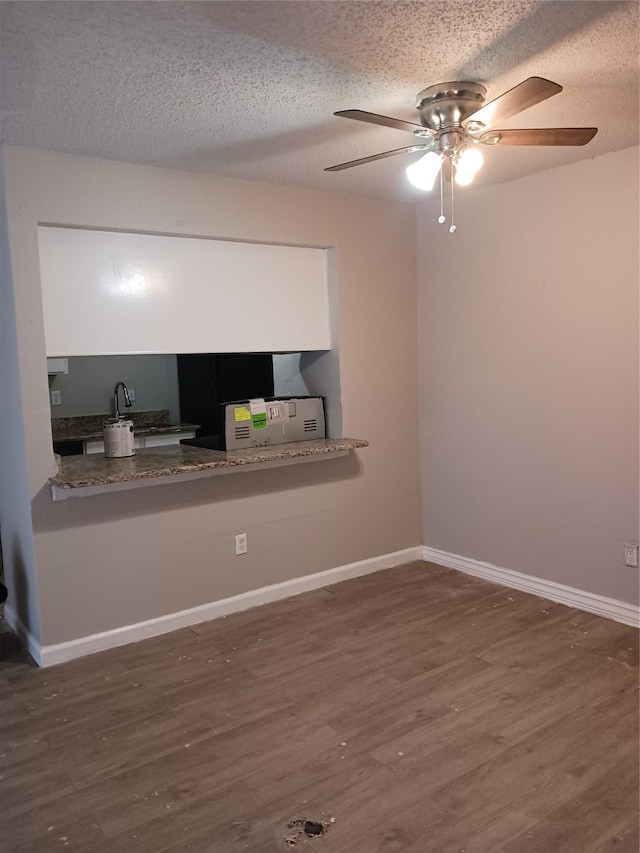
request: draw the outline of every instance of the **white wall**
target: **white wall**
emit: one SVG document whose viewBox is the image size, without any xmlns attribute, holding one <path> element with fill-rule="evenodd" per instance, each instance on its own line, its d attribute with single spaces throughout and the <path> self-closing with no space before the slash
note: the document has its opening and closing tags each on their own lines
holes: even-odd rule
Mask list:
<svg viewBox="0 0 640 853">
<path fill-rule="evenodd" d="M 327 253 L 325 249 L 137 233 L 42 226 L 38 230 L 46 353 L 50 356 L 216 352 L 291 351 L 330 349 L 331 345 L 328 308 Z M 182 317 L 185 323 L 175 323 L 176 316 Z"/>
<path fill-rule="evenodd" d="M 630 149 L 485 189 L 458 192 L 456 207 L 457 233 L 453 236 L 435 222 L 438 212 L 433 204 L 421 205 L 418 215 L 418 252 L 423 538 L 427 546 L 633 603 L 638 599 L 638 571 L 623 565 L 623 542 L 638 538 L 638 149 Z"/>
<path fill-rule="evenodd" d="M 150 168 L 17 148 L 4 150 L 11 257 L 14 269 L 17 348 L 21 365 L 19 414 L 24 420 L 24 437 L 34 534 L 38 596 L 42 617 L 42 643 L 53 644 L 175 612 L 276 582 L 420 545 L 414 207 L 329 193 Z M 37 223 L 239 239 L 308 246 L 335 246 L 342 409 L 345 436 L 369 439 L 372 446 L 346 457 L 304 465 L 52 503 L 47 480 L 54 472 L 38 262 Z M 249 553 L 241 558 L 234 557 L 234 533 L 248 532 Z"/>
</svg>

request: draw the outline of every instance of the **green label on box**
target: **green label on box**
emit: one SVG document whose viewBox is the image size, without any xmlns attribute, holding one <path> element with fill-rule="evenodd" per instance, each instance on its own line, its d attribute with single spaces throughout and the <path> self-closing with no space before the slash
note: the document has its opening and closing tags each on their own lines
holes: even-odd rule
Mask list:
<svg viewBox="0 0 640 853">
<path fill-rule="evenodd" d="M 267 427 L 267 416 L 266 412 L 262 413 L 257 413 L 252 415 L 252 422 L 254 430 L 259 430 L 263 429 Z"/>
</svg>

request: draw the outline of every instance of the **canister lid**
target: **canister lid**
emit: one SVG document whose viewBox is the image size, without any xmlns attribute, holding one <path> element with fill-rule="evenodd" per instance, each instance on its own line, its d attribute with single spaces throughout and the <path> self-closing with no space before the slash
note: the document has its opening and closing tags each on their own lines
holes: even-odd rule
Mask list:
<svg viewBox="0 0 640 853">
<path fill-rule="evenodd" d="M 111 428 L 115 426 L 133 427 L 133 422 L 131 419 L 121 418 L 111 418 L 103 421 L 103 428 Z"/>
</svg>

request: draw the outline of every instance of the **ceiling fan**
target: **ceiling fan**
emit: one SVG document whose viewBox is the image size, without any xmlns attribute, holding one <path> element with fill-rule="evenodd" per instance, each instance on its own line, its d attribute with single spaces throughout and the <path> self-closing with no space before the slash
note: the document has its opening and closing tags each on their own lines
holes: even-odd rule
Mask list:
<svg viewBox="0 0 640 853">
<path fill-rule="evenodd" d="M 597 128 L 561 128 L 499 129 L 499 123 L 562 91 L 562 86 L 544 78 L 530 77 L 485 105 L 486 88 L 481 84 L 470 82 L 451 82 L 434 85 L 419 92 L 416 99 L 421 124 L 358 110 L 336 111 L 335 116 L 361 121 L 410 132 L 417 138 L 415 144 L 327 167 L 325 171 L 334 172 L 404 153 L 423 152 L 423 156 L 408 166 L 405 172 L 410 181 L 420 189 L 431 190 L 439 173 L 441 177 L 441 212 L 438 222 L 445 222 L 442 206 L 442 178 L 462 185 L 470 184 L 482 163 L 481 146 L 494 144 L 528 146 L 585 145 L 596 135 Z M 451 206 L 453 219 L 453 186 L 452 182 Z M 449 231 L 455 232 L 453 221 Z"/>
</svg>

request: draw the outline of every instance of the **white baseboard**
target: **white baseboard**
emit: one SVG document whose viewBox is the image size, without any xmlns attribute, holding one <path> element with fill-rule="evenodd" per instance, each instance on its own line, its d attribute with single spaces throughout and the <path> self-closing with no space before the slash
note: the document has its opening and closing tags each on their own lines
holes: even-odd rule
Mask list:
<svg viewBox="0 0 640 853">
<path fill-rule="evenodd" d="M 141 622 L 90 635 L 59 644 L 43 645 L 32 635 L 9 605 L 5 605 L 5 621 L 15 632 L 27 651 L 40 666 L 47 667 L 87 655 L 177 630 L 333 584 L 348 579 L 387 569 L 417 560 L 423 560 L 460 571 L 504 586 L 520 590 L 636 627 L 640 626 L 640 607 L 628 603 L 583 591 L 578 589 L 425 546 L 411 548 L 353 563 L 253 590 L 231 597 Z"/>
<path fill-rule="evenodd" d="M 640 607 L 622 601 L 591 593 L 561 584 L 472 559 L 424 546 L 422 550 L 422 559 L 448 568 L 452 568 L 497 584 L 527 592 L 549 600 L 592 613 L 635 627 L 640 627 Z"/>
<path fill-rule="evenodd" d="M 120 646 L 228 615 L 345 580 L 401 565 L 422 558 L 422 546 L 417 546 L 396 552 L 353 563 L 246 592 L 235 596 L 131 625 L 121 627 L 57 644 L 41 646 L 19 632 L 16 625 L 11 625 L 22 641 L 28 644 L 28 651 L 41 666 L 47 667 L 100 651 Z"/>
</svg>

